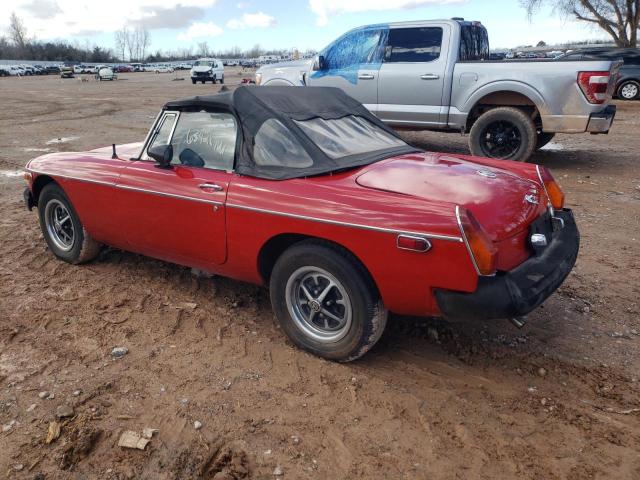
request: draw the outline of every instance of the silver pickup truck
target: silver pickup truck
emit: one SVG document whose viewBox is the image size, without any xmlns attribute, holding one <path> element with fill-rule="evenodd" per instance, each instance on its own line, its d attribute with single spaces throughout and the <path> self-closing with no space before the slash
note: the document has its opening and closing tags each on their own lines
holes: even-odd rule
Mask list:
<svg viewBox="0 0 640 480">
<path fill-rule="evenodd" d="M 534 151 L 549 142 L 556 133 L 608 133 L 615 114 L 615 106 L 608 105 L 612 96 L 619 63 L 606 60 L 587 61 L 519 60 L 490 61 L 487 30 L 479 23 L 454 19 L 395 23 L 365 26 L 349 31 L 328 46 L 315 58 L 264 66 L 255 73 L 257 85 L 330 86 L 338 87 L 362 103 L 386 123 L 396 128 L 455 131 L 469 134 L 469 146 L 472 154 L 487 157 L 527 161 Z"/>
</svg>

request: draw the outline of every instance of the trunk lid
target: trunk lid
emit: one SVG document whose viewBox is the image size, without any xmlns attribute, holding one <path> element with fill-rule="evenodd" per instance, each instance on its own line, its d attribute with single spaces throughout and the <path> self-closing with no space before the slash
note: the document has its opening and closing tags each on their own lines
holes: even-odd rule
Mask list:
<svg viewBox="0 0 640 480">
<path fill-rule="evenodd" d="M 477 164 L 463 159 L 441 154 L 421 153 L 400 156 L 390 160 L 373 164 L 356 178 L 356 182 L 363 187 L 408 195 L 430 201 L 447 202 L 459 205 L 470 210 L 479 221 L 493 241 L 497 242 L 513 236 L 525 229 L 544 209 L 544 205 L 540 205 L 541 193 L 537 184 L 506 170 Z"/>
</svg>

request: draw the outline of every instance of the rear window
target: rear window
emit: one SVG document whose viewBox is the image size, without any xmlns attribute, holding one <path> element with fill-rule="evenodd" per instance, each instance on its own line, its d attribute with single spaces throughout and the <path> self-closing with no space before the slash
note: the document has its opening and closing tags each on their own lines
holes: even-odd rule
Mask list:
<svg viewBox="0 0 640 480">
<path fill-rule="evenodd" d="M 313 165 L 313 161 L 302 145 L 298 141 L 291 131 L 284 126 L 279 120 L 271 118 L 265 121 L 260 128 L 255 136 L 254 153 L 254 160 L 257 165 L 264 166 L 298 168 L 305 168 Z"/>
<path fill-rule="evenodd" d="M 385 62 L 430 62 L 439 58 L 441 49 L 443 30 L 438 27 L 427 27 L 423 28 L 408 28 L 390 29 L 387 44 L 385 48 Z"/>
<path fill-rule="evenodd" d="M 338 119 L 327 120 L 319 118 L 295 122 L 311 140 L 315 144 L 328 156 L 333 159 L 337 158 L 406 146 L 405 142 L 361 117 L 351 115 Z"/>
<path fill-rule="evenodd" d="M 461 24 L 461 37 L 459 53 L 459 61 L 476 61 L 489 59 L 489 43 L 487 31 L 483 25 L 474 23 L 472 24 Z"/>
</svg>

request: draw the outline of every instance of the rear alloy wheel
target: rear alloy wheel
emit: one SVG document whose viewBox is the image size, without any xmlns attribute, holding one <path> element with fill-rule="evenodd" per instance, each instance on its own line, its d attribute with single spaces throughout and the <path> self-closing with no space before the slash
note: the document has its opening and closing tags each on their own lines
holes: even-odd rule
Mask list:
<svg viewBox="0 0 640 480">
<path fill-rule="evenodd" d="M 618 88 L 617 93 L 618 97 L 624 100 L 634 100 L 640 98 L 640 83 L 636 81 L 631 80 L 623 82 Z"/>
<path fill-rule="evenodd" d="M 331 360 L 348 361 L 357 359 L 369 350 L 379 339 L 386 325 L 387 313 L 382 304 L 380 297 L 367 272 L 352 255 L 336 246 L 321 241 L 306 241 L 295 245 L 284 252 L 276 262 L 270 281 L 270 294 L 273 307 L 280 324 L 285 332 L 296 345 L 317 355 Z"/>
<path fill-rule="evenodd" d="M 52 252 L 59 258 L 67 262 L 75 264 L 83 263 L 91 260 L 97 256 L 101 248 L 101 244 L 92 239 L 84 228 L 71 203 L 61 188 L 57 184 L 49 183 L 41 192 L 38 201 L 38 210 L 41 229 L 48 245 Z"/>
<path fill-rule="evenodd" d="M 511 107 L 499 107 L 490 110 L 481 115 L 476 121 L 470 131 L 469 145 L 472 155 L 519 161 L 527 161 L 531 156 L 536 148 L 537 136 L 535 125 L 533 121 L 527 113 L 517 108 Z"/>
</svg>

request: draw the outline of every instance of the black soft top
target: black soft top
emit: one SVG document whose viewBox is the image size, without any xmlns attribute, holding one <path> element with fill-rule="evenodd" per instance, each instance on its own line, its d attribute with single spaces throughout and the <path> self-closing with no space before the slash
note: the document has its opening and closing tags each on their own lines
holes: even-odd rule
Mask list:
<svg viewBox="0 0 640 480">
<path fill-rule="evenodd" d="M 323 174 L 342 169 L 365 165 L 389 157 L 418 150 L 405 143 L 399 147 L 336 158 L 330 158 L 305 134 L 295 122 L 319 118 L 326 120 L 332 120 L 351 115 L 363 118 L 397 138 L 401 139 L 396 132 L 384 124 L 360 103 L 337 88 L 330 87 L 252 86 L 242 86 L 232 91 L 225 91 L 214 95 L 198 96 L 166 103 L 163 110 L 196 111 L 204 110 L 229 112 L 234 114 L 240 126 L 241 134 L 236 148 L 235 171 L 240 174 L 260 178 L 279 180 Z M 262 124 L 269 119 L 278 119 L 305 149 L 313 161 L 313 165 L 302 168 L 294 168 L 283 166 L 266 166 L 256 164 L 253 159 L 253 151 L 254 139 Z"/>
</svg>

